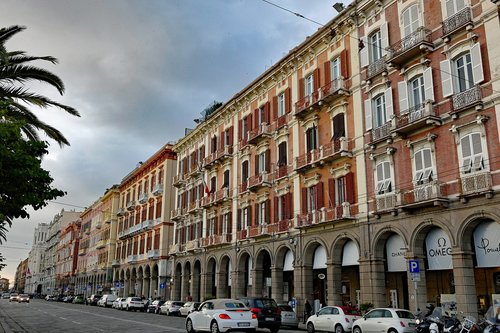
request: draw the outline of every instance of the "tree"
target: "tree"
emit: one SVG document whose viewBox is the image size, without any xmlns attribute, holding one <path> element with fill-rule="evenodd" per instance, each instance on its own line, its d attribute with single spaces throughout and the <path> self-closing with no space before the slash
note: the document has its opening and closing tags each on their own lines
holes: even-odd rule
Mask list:
<svg viewBox="0 0 500 333">
<path fill-rule="evenodd" d="M 12 26 L 0 29 L 0 103 L 6 111 L 4 114 L 4 120 L 23 120 L 22 131 L 29 140 L 40 141 L 37 130 L 45 132 L 48 137 L 54 140 L 60 145 L 69 145 L 69 143 L 62 133 L 55 128 L 39 120 L 33 112 L 27 107 L 34 106 L 42 108 L 57 107 L 67 112 L 72 115 L 79 116 L 78 111 L 72 107 L 59 103 L 41 95 L 31 92 L 24 85 L 29 82 L 36 81 L 46 83 L 56 88 L 61 95 L 65 92 L 64 82 L 57 76 L 47 70 L 32 65 L 32 61 L 44 61 L 55 64 L 59 61 L 55 58 L 50 56 L 29 56 L 23 51 L 14 51 L 8 52 L 4 44 L 12 37 L 26 28 L 19 26 Z"/>
</svg>

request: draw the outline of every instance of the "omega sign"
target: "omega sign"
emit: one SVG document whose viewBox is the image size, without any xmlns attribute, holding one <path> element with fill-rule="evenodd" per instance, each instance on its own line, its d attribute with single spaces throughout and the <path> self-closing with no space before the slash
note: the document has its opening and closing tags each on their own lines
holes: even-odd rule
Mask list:
<svg viewBox="0 0 500 333">
<path fill-rule="evenodd" d="M 429 266 L 429 270 L 437 270 L 452 269 L 452 251 L 450 242 L 447 234 L 441 229 L 436 228 L 430 231 L 426 238 L 427 256 Z"/>
</svg>

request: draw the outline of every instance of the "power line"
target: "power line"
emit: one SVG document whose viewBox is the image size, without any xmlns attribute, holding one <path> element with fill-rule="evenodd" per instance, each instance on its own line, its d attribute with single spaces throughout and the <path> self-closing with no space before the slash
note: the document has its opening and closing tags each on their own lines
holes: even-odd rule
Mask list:
<svg viewBox="0 0 500 333">
<path fill-rule="evenodd" d="M 72 207 L 85 209 L 89 207 L 87 207 L 81 206 L 73 204 L 64 203 L 62 202 L 52 201 L 48 201 L 48 202 L 56 204 L 68 206 Z"/>
<path fill-rule="evenodd" d="M 296 16 L 311 22 L 323 27 L 325 25 L 321 23 L 320 23 L 301 14 L 297 12 L 293 12 L 293 11 L 267 0 L 260 0 L 268 4 L 278 8 L 282 10 L 286 11 Z"/>
</svg>

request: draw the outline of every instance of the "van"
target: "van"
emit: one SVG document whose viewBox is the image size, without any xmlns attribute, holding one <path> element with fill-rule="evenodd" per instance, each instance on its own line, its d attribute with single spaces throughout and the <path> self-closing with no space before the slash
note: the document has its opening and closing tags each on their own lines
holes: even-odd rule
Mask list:
<svg viewBox="0 0 500 333">
<path fill-rule="evenodd" d="M 100 306 L 107 307 L 112 307 L 113 302 L 117 299 L 117 296 L 112 294 L 106 294 L 102 296 L 102 298 L 98 301 L 98 305 Z"/>
</svg>

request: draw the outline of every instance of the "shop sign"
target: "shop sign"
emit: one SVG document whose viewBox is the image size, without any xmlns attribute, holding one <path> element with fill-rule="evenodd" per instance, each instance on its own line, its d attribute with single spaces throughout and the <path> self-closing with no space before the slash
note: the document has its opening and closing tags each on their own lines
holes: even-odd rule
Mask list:
<svg viewBox="0 0 500 333">
<path fill-rule="evenodd" d="M 490 222 L 484 222 L 479 225 L 474 232 L 474 242 L 477 264 L 478 267 L 500 267 L 500 224 L 492 221 Z"/>
<path fill-rule="evenodd" d="M 453 268 L 452 261 L 452 256 L 451 243 L 447 234 L 441 229 L 437 228 L 430 231 L 427 236 L 426 240 L 428 267 L 429 270 L 444 270 Z"/>
<path fill-rule="evenodd" d="M 386 245 L 386 253 L 388 269 L 389 272 L 407 272 L 407 263 L 405 259 L 406 252 L 406 248 L 403 240 L 401 236 L 395 234 L 390 236 L 387 240 Z"/>
</svg>

